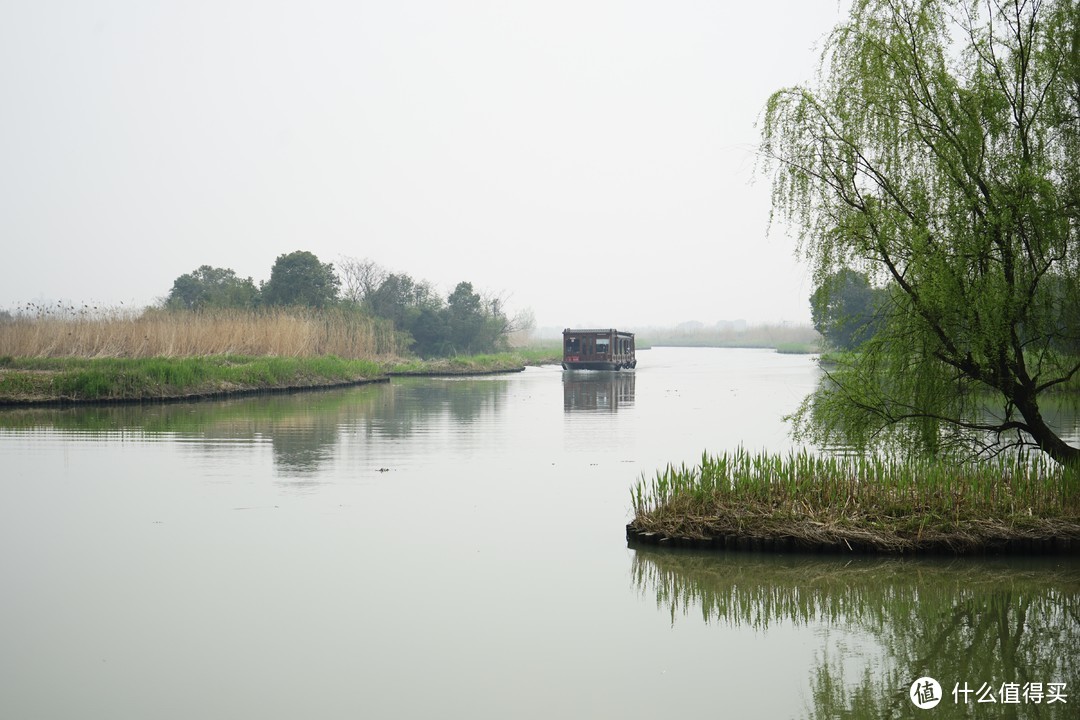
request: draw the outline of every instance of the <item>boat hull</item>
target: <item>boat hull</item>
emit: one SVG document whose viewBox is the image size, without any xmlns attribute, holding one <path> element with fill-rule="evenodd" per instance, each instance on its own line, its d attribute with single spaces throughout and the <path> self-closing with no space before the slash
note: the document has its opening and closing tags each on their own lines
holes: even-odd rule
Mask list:
<svg viewBox="0 0 1080 720">
<path fill-rule="evenodd" d="M 633 369 L 636 365 L 636 360 L 629 362 L 623 363 L 604 361 L 585 361 L 565 362 L 561 363 L 564 370 L 589 370 L 616 371 L 624 369 Z"/>
</svg>

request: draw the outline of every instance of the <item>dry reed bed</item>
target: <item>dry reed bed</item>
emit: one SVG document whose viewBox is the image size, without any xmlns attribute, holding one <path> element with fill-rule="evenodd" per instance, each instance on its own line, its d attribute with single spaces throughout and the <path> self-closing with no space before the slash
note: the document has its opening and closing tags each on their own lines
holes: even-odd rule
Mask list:
<svg viewBox="0 0 1080 720">
<path fill-rule="evenodd" d="M 149 310 L 139 313 L 118 311 L 90 312 L 61 307 L 40 309 L 32 316 L 21 315 L 0 324 L 0 356 L 43 358 L 73 357 L 84 358 L 113 358 L 186 357 L 217 355 L 304 357 L 331 355 L 351 359 L 370 359 L 396 357 L 403 352 L 401 340 L 389 323 L 354 311 L 330 310 L 279 309 L 254 312 L 230 310 L 196 312 Z"/>
</svg>

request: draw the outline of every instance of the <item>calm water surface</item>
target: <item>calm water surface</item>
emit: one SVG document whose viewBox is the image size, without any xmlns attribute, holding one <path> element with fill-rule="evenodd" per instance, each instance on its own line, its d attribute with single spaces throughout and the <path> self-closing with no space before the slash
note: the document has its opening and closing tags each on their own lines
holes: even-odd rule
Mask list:
<svg viewBox="0 0 1080 720">
<path fill-rule="evenodd" d="M 0 412 L 0 718 L 396 718 L 913 717 L 908 688 L 922 674 L 938 678 L 946 698 L 927 717 L 1073 717 L 1080 704 L 1080 565 L 1073 558 L 1038 561 L 926 561 L 634 551 L 624 543 L 631 484 L 668 463 L 694 463 L 703 451 L 791 447 L 783 417 L 814 387 L 819 373 L 811 358 L 763 351 L 658 348 L 641 353 L 636 373 L 565 373 L 556 367 L 486 378 L 394 380 L 393 384 L 294 396 L 140 408 Z M 1066 683 L 1067 702 L 956 704 L 952 689 L 967 686 Z M 1061 419 L 1075 439 L 1076 419 Z"/>
</svg>

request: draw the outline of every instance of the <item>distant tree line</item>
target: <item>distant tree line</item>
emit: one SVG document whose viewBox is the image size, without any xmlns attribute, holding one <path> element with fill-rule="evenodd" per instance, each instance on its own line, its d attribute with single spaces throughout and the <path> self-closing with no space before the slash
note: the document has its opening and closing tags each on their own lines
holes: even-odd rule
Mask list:
<svg viewBox="0 0 1080 720">
<path fill-rule="evenodd" d="M 298 251 L 278 256 L 271 270 L 270 279 L 256 285 L 252 278 L 240 278 L 233 269 L 202 266 L 177 278 L 163 304 L 169 309 L 200 310 L 221 308 L 254 309 L 265 307 L 349 308 L 391 321 L 397 331 L 403 333 L 414 352 L 425 357 L 483 353 L 506 349 L 509 334 L 520 328 L 521 320 L 507 317 L 501 299 L 480 295 L 470 282 L 460 282 L 445 298 L 429 282 L 416 280 L 407 274 L 389 272 L 370 260 L 344 259 L 337 268 L 331 263 L 323 263 L 310 251 Z"/>
</svg>

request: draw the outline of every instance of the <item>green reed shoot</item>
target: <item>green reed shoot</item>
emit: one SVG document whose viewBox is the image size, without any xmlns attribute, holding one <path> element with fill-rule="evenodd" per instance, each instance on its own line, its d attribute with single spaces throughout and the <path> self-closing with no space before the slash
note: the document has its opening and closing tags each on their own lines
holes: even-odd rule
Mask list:
<svg viewBox="0 0 1080 720">
<path fill-rule="evenodd" d="M 776 513 L 804 514 L 815 508 L 830 508 L 854 516 L 898 515 L 917 512 L 956 518 L 986 515 L 1057 514 L 1067 505 L 1063 468 L 1043 456 L 1002 456 L 982 462 L 947 462 L 939 460 L 869 456 L 818 456 L 802 450 L 786 454 L 750 453 L 741 448 L 717 455 L 702 454 L 700 463 L 693 467 L 668 465 L 651 479 L 641 478 L 631 491 L 633 508 L 637 515 L 672 512 L 706 514 L 720 507 L 747 503 L 769 507 Z"/>
</svg>

